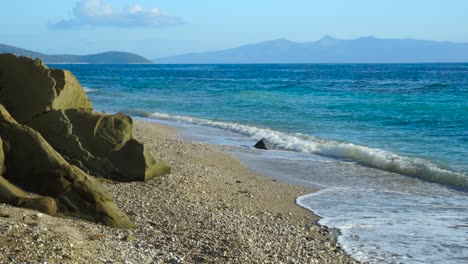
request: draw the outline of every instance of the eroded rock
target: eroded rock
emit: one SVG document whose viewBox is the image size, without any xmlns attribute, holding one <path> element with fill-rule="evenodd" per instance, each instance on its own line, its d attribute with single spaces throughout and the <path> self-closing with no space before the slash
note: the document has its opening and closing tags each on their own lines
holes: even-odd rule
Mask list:
<svg viewBox="0 0 468 264">
<path fill-rule="evenodd" d="M 12 54 L 0 54 L 0 102 L 18 122 L 22 124 L 45 112 L 55 109 L 68 109 L 72 108 L 88 110 L 92 110 L 92 104 L 88 99 L 86 93 L 72 73 L 66 70 L 50 69 L 39 59 L 34 60 L 26 57 L 17 57 Z"/>
<path fill-rule="evenodd" d="M 37 131 L 60 153 L 71 163 L 92 174 L 119 181 L 145 181 L 160 175 L 170 172 L 170 167 L 161 161 L 156 161 L 146 147 L 132 138 L 132 119 L 126 115 L 122 114 L 109 115 L 74 109 L 66 110 L 52 110 L 33 119 L 27 125 Z"/>
<path fill-rule="evenodd" d="M 27 208 L 35 210 L 51 215 L 55 215 L 57 212 L 57 205 L 56 201 L 52 198 L 47 196 L 46 197 L 42 197 L 28 193 L 22 190 L 8 181 L 4 177 L 0 176 L 0 202 L 8 204 L 19 207 Z"/>
<path fill-rule="evenodd" d="M 103 223 L 110 226 L 120 228 L 127 228 L 135 226 L 128 218 L 112 201 L 110 196 L 93 177 L 89 176 L 76 166 L 70 164 L 58 153 L 52 147 L 39 133 L 27 126 L 19 124 L 13 119 L 5 108 L 0 105 L 0 136 L 3 141 L 3 148 L 5 159 L 4 165 L 6 169 L 3 176 L 12 184 L 28 191 L 44 196 L 50 196 L 57 204 L 57 210 L 59 214 L 65 214 Z M 52 201 L 47 198 L 44 200 L 26 204 L 37 208 Z M 11 189 L 7 182 L 3 182 L 0 186 L 7 186 L 7 190 L 13 191 L 14 197 L 19 196 L 18 189 Z M 9 192 L 0 190 L 4 194 Z"/>
<path fill-rule="evenodd" d="M 170 167 L 161 161 L 156 161 L 144 146 L 132 138 L 132 122 L 131 118 L 123 114 L 108 115 L 92 112 L 92 106 L 85 92 L 71 72 L 64 70 L 50 69 L 38 59 L 34 60 L 26 57 L 17 57 L 12 54 L 0 54 L 0 101 L 18 123 L 25 124 L 37 131 L 70 163 L 91 174 L 119 181 L 145 181 L 160 175 L 170 172 Z"/>
</svg>

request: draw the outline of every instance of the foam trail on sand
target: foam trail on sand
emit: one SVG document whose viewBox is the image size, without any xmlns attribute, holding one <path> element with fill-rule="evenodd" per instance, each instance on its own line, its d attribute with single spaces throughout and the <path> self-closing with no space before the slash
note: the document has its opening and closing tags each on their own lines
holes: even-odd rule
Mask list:
<svg viewBox="0 0 468 264">
<path fill-rule="evenodd" d="M 347 142 L 341 142 L 327 139 L 323 139 L 303 134 L 290 134 L 266 128 L 261 128 L 252 126 L 233 123 L 223 122 L 186 116 L 172 115 L 161 113 L 152 113 L 147 116 L 156 119 L 170 120 L 218 128 L 231 131 L 245 135 L 256 139 L 265 138 L 277 146 L 282 149 L 287 150 L 324 155 L 340 158 L 350 159 L 359 163 L 384 170 L 418 178 L 429 181 L 464 189 L 468 188 L 468 177 L 463 174 L 455 172 L 442 168 L 431 162 L 423 159 L 403 156 L 384 150 L 354 144 Z"/>
</svg>

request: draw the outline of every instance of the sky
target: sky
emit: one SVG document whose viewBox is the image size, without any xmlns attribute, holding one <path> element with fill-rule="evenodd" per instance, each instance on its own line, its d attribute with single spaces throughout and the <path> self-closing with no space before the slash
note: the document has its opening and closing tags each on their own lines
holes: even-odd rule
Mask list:
<svg viewBox="0 0 468 264">
<path fill-rule="evenodd" d="M 340 39 L 350 39 L 365 36 L 375 36 L 381 38 L 408 38 L 441 41 L 468 42 L 468 1 L 463 0 L 254 0 L 76 0 L 17 0 L 2 2 L 0 10 L 0 43 L 49 54 L 89 54 L 115 50 L 133 52 L 151 59 L 184 53 L 220 50 L 263 41 L 283 38 L 298 42 L 306 42 L 315 41 L 327 34 Z"/>
</svg>

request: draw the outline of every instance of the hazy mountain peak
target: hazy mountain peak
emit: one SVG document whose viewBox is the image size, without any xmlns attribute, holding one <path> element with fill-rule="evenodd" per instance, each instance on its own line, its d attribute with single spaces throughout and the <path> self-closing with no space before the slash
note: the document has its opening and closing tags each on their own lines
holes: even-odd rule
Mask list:
<svg viewBox="0 0 468 264">
<path fill-rule="evenodd" d="M 321 38 L 321 39 L 316 42 L 316 44 L 323 46 L 325 46 L 332 45 L 338 41 L 338 40 L 329 35 L 326 35 Z"/>
<path fill-rule="evenodd" d="M 321 39 L 316 42 L 320 42 L 333 41 L 338 40 L 333 37 L 329 35 L 324 35 Z"/>
</svg>

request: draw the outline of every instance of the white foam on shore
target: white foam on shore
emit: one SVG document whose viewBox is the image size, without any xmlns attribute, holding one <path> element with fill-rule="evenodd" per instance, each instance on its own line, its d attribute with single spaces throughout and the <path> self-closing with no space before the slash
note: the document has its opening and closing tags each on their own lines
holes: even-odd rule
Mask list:
<svg viewBox="0 0 468 264">
<path fill-rule="evenodd" d="M 263 138 L 265 138 L 281 149 L 306 153 L 311 153 L 352 160 L 365 165 L 400 174 L 415 177 L 429 181 L 464 189 L 468 188 L 468 177 L 463 174 L 455 172 L 442 168 L 431 162 L 423 159 L 403 156 L 384 150 L 359 145 L 347 142 L 342 142 L 314 137 L 309 135 L 299 134 L 290 134 L 266 128 L 262 128 L 234 123 L 222 122 L 186 116 L 172 115 L 161 113 L 153 113 L 148 116 L 156 119 L 169 120 L 205 126 L 213 127 L 238 133 L 245 135 L 257 140 Z"/>
<path fill-rule="evenodd" d="M 428 196 L 401 192 L 375 189 L 367 187 L 362 189 L 337 187 L 328 188 L 315 193 L 302 196 L 296 199 L 297 204 L 321 216 L 320 224 L 340 230 L 341 234 L 338 238 L 338 242 L 345 251 L 356 259 L 368 263 L 465 263 L 468 259 L 466 241 L 468 233 L 464 216 L 468 211 L 466 207 L 468 197 L 456 192 L 440 193 Z"/>
</svg>

